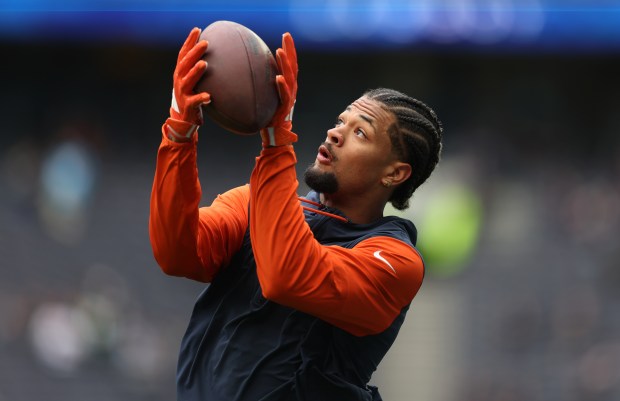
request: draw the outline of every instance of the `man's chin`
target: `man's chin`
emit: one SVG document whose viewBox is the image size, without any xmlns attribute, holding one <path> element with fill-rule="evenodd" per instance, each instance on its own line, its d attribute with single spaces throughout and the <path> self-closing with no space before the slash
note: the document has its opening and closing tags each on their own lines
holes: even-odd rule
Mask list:
<svg viewBox="0 0 620 401">
<path fill-rule="evenodd" d="M 333 172 L 327 172 L 322 170 L 321 167 L 314 163 L 308 167 L 304 173 L 304 181 L 310 188 L 319 193 L 330 194 L 337 192 L 339 185 L 336 177 Z"/>
</svg>

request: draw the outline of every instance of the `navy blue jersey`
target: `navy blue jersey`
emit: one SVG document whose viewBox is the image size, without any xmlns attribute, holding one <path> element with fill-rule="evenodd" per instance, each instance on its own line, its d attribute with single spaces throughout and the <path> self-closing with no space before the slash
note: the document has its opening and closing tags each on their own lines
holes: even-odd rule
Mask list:
<svg viewBox="0 0 620 401">
<path fill-rule="evenodd" d="M 313 316 L 266 299 L 262 294 L 258 278 L 248 229 L 242 246 L 229 265 L 223 268 L 198 298 L 180 349 L 177 380 L 179 401 L 305 400 L 319 401 L 376 400 L 380 398 L 376 390 L 367 385 L 374 371 L 394 341 L 403 322 L 408 305 L 404 307 L 388 328 L 378 334 L 357 336 Z M 414 247 L 417 231 L 411 222 L 397 217 L 385 217 L 374 223 L 361 225 L 341 221 L 329 216 L 305 210 L 305 219 L 320 244 L 352 248 L 362 240 L 377 236 L 393 237 Z M 307 197 L 318 202 L 317 193 L 311 192 Z M 337 210 L 325 209 L 328 213 L 339 214 Z"/>
</svg>

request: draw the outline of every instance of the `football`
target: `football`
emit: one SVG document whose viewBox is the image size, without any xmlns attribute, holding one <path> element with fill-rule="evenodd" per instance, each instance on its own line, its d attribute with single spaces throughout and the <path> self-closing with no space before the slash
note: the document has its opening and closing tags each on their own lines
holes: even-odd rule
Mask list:
<svg viewBox="0 0 620 401">
<path fill-rule="evenodd" d="M 275 80 L 278 71 L 274 56 L 264 41 L 250 29 L 240 24 L 230 21 L 216 21 L 205 28 L 202 32 L 200 38 L 208 41 L 208 48 L 203 58 L 208 64 L 207 70 L 194 88 L 195 92 L 208 92 L 211 96 L 211 102 L 203 107 L 203 113 L 220 126 L 227 130 L 237 134 L 249 135 L 257 132 L 268 125 L 280 103 Z"/>
</svg>

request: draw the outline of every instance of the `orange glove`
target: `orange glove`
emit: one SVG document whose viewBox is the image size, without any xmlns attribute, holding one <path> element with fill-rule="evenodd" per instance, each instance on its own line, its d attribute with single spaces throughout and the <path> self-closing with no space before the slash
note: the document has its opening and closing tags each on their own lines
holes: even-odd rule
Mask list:
<svg viewBox="0 0 620 401">
<path fill-rule="evenodd" d="M 170 110 L 170 116 L 165 123 L 164 130 L 169 139 L 179 142 L 189 141 L 198 127 L 203 121 L 201 106 L 210 102 L 210 94 L 206 92 L 194 93 L 194 87 L 206 70 L 208 64 L 201 59 L 206 51 L 208 44 L 205 40 L 198 40 L 201 33 L 200 28 L 193 28 L 180 50 L 173 76 L 173 83 L 172 100 Z"/>
<path fill-rule="evenodd" d="M 297 82 L 298 71 L 297 56 L 292 36 L 288 32 L 283 35 L 282 44 L 282 48 L 277 49 L 276 54 L 276 59 L 279 71 L 281 75 L 276 75 L 276 83 L 280 100 L 280 105 L 268 126 L 260 131 L 262 139 L 263 147 L 287 145 L 297 141 L 297 135 L 291 132 L 292 126 L 292 116 L 298 87 Z"/>
</svg>

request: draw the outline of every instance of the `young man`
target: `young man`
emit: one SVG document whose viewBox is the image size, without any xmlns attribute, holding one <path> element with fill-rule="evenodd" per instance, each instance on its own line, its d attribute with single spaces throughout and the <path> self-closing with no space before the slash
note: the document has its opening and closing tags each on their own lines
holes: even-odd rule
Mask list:
<svg viewBox="0 0 620 401">
<path fill-rule="evenodd" d="M 371 90 L 345 108 L 319 148 L 316 160 L 305 173 L 305 180 L 312 190 L 306 198 L 298 198 L 294 147 L 297 136 L 292 132 L 291 116 L 297 90 L 297 58 L 291 35 L 285 34 L 276 55 L 280 74 L 276 79 L 282 103 L 268 128 L 261 131 L 262 149 L 248 184 L 223 193 L 208 207 L 199 207 L 201 192 L 196 165 L 197 127 L 203 122 L 199 106 L 210 101 L 209 93 L 194 94 L 193 87 L 208 66 L 201 60 L 208 43 L 198 40 L 201 31 L 195 27 L 181 49 L 175 71 L 171 115 L 164 125 L 151 199 L 150 236 L 155 258 L 165 273 L 210 283 L 197 301 L 180 349 L 177 380 L 179 401 L 288 400 L 328 401 L 380 400 L 377 389 L 367 385 L 373 373 L 395 339 L 410 304 L 421 285 L 424 274 L 423 260 L 415 248 L 416 230 L 411 222 L 397 217 L 382 217 L 387 201 L 404 210 L 413 191 L 426 180 L 439 160 L 442 128 L 433 111 L 420 102 L 390 89 Z"/>
</svg>

